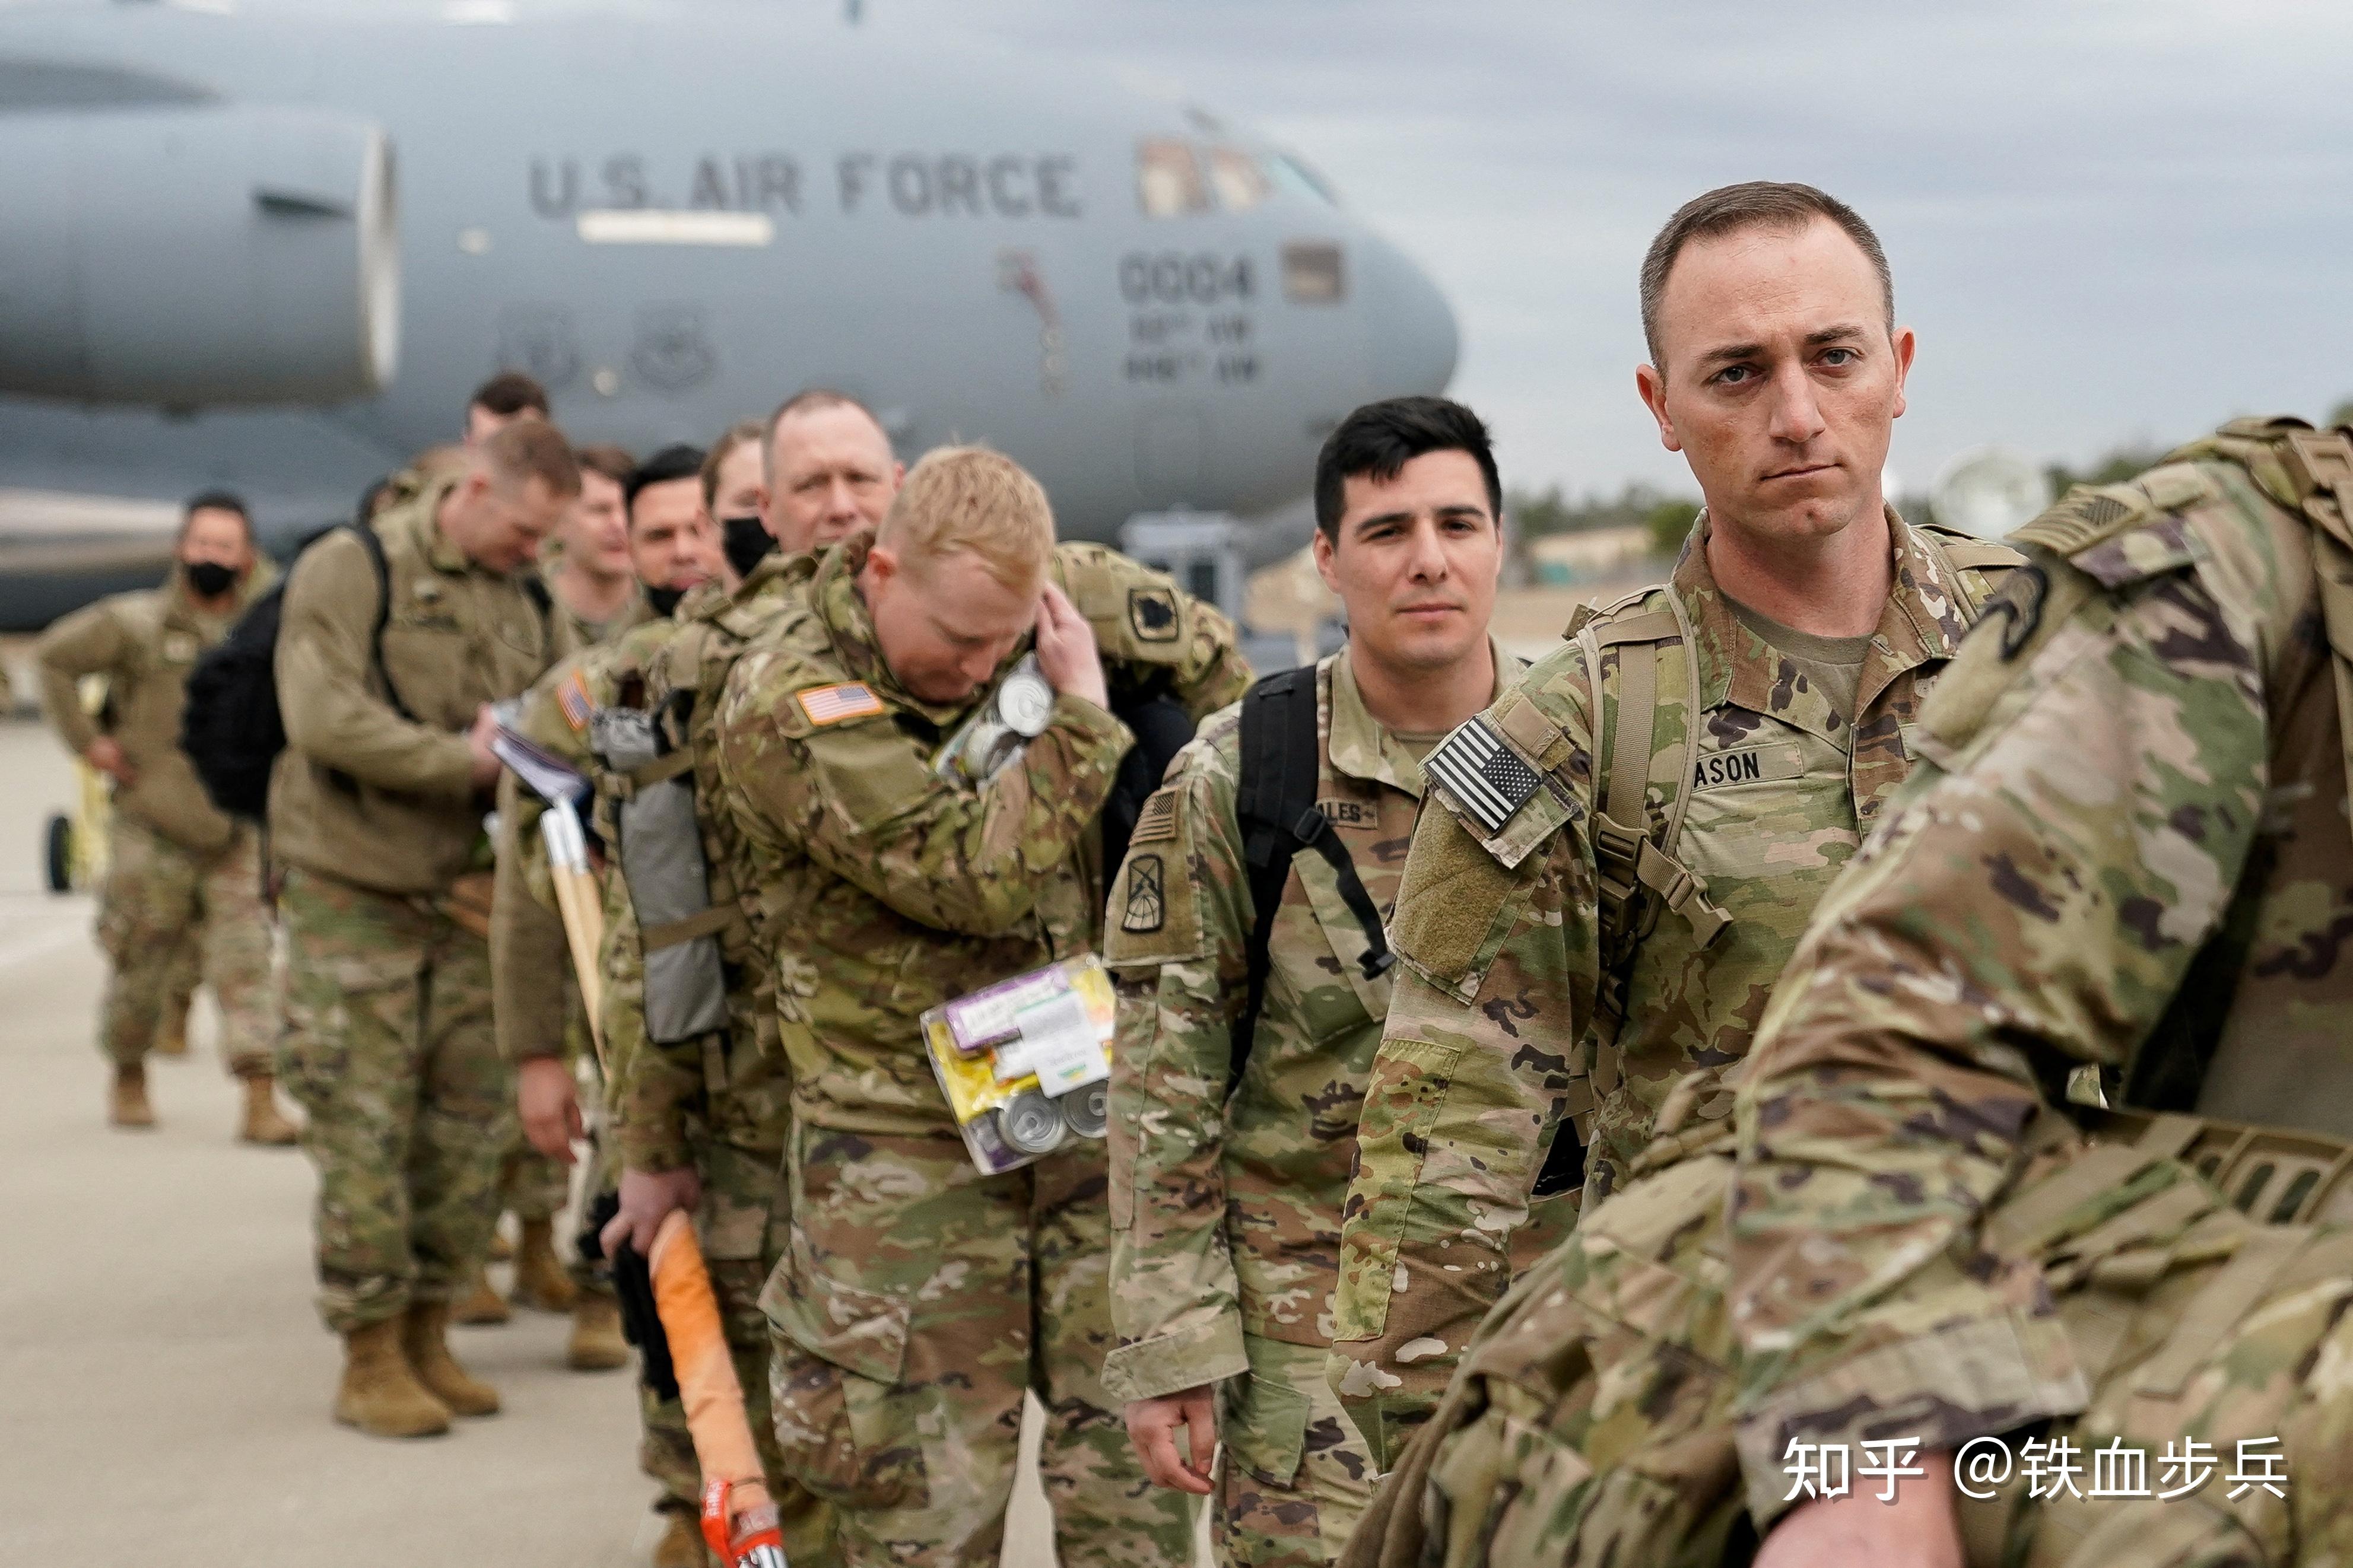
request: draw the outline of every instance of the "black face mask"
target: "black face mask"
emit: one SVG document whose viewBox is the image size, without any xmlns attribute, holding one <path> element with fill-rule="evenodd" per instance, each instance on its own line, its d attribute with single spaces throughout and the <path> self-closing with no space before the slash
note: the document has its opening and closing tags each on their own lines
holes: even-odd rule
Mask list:
<svg viewBox="0 0 2353 1568">
<path fill-rule="evenodd" d="M 731 566 L 739 576 L 748 576 L 756 565 L 776 548 L 776 542 L 757 515 L 723 519 L 723 552 Z"/>
<path fill-rule="evenodd" d="M 648 586 L 645 591 L 648 603 L 659 616 L 665 618 L 671 617 L 687 592 L 684 588 L 662 586 Z"/>
<path fill-rule="evenodd" d="M 234 587 L 241 575 L 235 568 L 212 562 L 184 563 L 184 571 L 186 580 L 196 595 L 206 599 L 218 598 Z"/>
</svg>

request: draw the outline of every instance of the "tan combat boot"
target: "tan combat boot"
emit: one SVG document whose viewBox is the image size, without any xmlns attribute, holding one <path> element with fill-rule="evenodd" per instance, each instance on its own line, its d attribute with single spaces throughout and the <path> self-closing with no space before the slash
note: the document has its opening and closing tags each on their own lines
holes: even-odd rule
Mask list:
<svg viewBox="0 0 2353 1568">
<path fill-rule="evenodd" d="M 667 1511 L 668 1524 L 662 1536 L 654 1548 L 651 1560 L 654 1568 L 709 1568 L 711 1561 L 701 1533 L 699 1518 L 692 1514 L 673 1510 Z"/>
<path fill-rule="evenodd" d="M 459 1324 L 475 1326 L 505 1323 L 512 1318 L 509 1304 L 490 1283 L 485 1270 L 478 1268 L 466 1293 L 459 1297 L 450 1310 L 450 1320 Z"/>
<path fill-rule="evenodd" d="M 110 1119 L 111 1125 L 121 1128 L 153 1128 L 156 1123 L 147 1096 L 143 1066 L 117 1067 L 111 1094 Z"/>
<path fill-rule="evenodd" d="M 572 1330 L 566 1352 L 566 1365 L 575 1371 L 608 1371 L 627 1365 L 629 1358 L 617 1300 L 610 1294 L 591 1290 L 581 1292 L 574 1310 Z"/>
<path fill-rule="evenodd" d="M 445 1338 L 450 1308 L 442 1302 L 413 1302 L 401 1321 L 400 1347 L 410 1369 L 431 1394 L 456 1415 L 480 1417 L 497 1413 L 501 1405 L 496 1390 L 470 1375 L 449 1352 Z"/>
<path fill-rule="evenodd" d="M 274 1078 L 267 1072 L 243 1078 L 244 1103 L 242 1121 L 237 1136 L 240 1142 L 267 1146 L 287 1146 L 297 1142 L 298 1128 L 280 1113 L 274 1100 Z"/>
<path fill-rule="evenodd" d="M 390 1319 L 345 1333 L 346 1363 L 333 1406 L 333 1419 L 378 1436 L 410 1437 L 437 1435 L 448 1430 L 451 1412 L 419 1382 L 401 1350 L 402 1320 Z"/>
<path fill-rule="evenodd" d="M 515 1303 L 554 1313 L 567 1312 L 574 1307 L 579 1292 L 564 1268 L 554 1246 L 553 1220 L 527 1220 L 523 1222 L 515 1258 L 514 1284 L 511 1298 Z"/>
</svg>

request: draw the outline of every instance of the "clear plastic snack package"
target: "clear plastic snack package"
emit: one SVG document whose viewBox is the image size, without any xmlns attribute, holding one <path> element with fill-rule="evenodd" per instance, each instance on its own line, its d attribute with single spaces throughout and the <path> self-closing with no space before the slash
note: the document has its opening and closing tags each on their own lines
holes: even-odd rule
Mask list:
<svg viewBox="0 0 2353 1568">
<path fill-rule="evenodd" d="M 1030 971 L 927 1010 L 920 1020 L 927 1054 L 976 1168 L 991 1175 L 1017 1169 L 1060 1148 L 1073 1137 L 1102 1139 L 1105 1133 L 1116 996 L 1099 958 L 1089 954 Z"/>
</svg>

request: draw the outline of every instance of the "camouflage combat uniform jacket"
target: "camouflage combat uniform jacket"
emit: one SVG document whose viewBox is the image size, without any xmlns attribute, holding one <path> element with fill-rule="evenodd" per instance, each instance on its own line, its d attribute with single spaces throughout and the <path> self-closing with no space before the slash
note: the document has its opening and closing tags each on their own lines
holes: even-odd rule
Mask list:
<svg viewBox="0 0 2353 1568">
<path fill-rule="evenodd" d="M 982 984 L 1097 948 L 1103 879 L 1088 865 L 1092 829 L 1131 737 L 1123 723 L 1088 700 L 1058 694 L 1047 728 L 991 783 L 976 791 L 934 773 L 932 756 L 972 705 L 929 704 L 903 690 L 882 660 L 855 580 L 873 535 L 864 531 L 834 546 L 761 646 L 738 659 L 719 713 L 717 751 L 723 794 L 747 841 L 748 889 L 771 959 L 779 1040 L 792 1077 L 792 1113 L 807 1126 L 859 1132 L 925 1134 L 950 1131 L 953 1119 L 920 1047 L 920 1014 Z M 1097 633 L 1111 688 L 1154 680 L 1198 716 L 1232 700 L 1247 680 L 1230 625 L 1212 608 L 1176 593 L 1164 578 L 1091 546 L 1061 545 L 1056 568 Z"/>
<path fill-rule="evenodd" d="M 1340 1215 L 1354 1159 L 1363 1083 L 1388 1002 L 1390 978 L 1362 973 L 1366 938 L 1321 855 L 1297 855 L 1271 935 L 1264 1000 L 1243 1073 L 1227 1097 L 1235 1055 L 1231 1031 L 1244 997 L 1248 941 L 1255 921 L 1236 802 L 1240 746 L 1239 707 L 1215 716 L 1176 763 L 1141 818 L 1109 914 L 1106 957 L 1121 985 L 1120 1032 L 1111 1100 L 1113 1311 L 1120 1343 L 1104 1365 L 1104 1384 L 1123 1401 L 1166 1394 L 1247 1372 L 1245 1334 L 1319 1349 L 1329 1345 Z M 1345 650 L 1316 667 L 1323 748 L 1316 795 L 1376 908 L 1391 908 L 1424 786 L 1419 763 L 1366 712 Z M 1166 893 L 1148 919 L 1129 916 L 1118 893 L 1143 879 Z M 1495 649 L 1500 690 L 1525 666 Z"/>
<path fill-rule="evenodd" d="M 1654 1116 L 1679 1081 L 1704 1124 L 1727 1116 L 1733 1098 L 1723 1075 L 1743 1057 L 1771 988 L 1815 905 L 1912 766 L 1905 735 L 2009 552 L 1909 527 L 1892 511 L 1894 584 L 1862 669 L 1851 723 L 1738 617 L 1709 574 L 1701 520 L 1668 585 L 1621 601 L 1536 665 L 1476 723 L 1536 777 L 1503 825 L 1488 827 L 1452 791 L 1439 787 L 1417 830 L 1390 937 L 1401 962 L 1383 1043 L 1371 1069 L 1344 1232 L 1332 1376 L 1378 1460 L 1388 1463 L 1402 1430 L 1426 1418 L 1471 1332 L 1505 1289 L 1546 1142 L 1560 1120 L 1573 1117 L 1588 1152 L 1587 1202 L 1604 1197 L 1651 1141 Z M 1694 628 L 1701 710 L 1691 764 L 1671 773 L 1676 746 L 1653 752 L 1644 804 L 1655 832 L 1688 774 L 1694 784 L 1672 854 L 1728 922 L 1720 929 L 1646 896 L 1633 905 L 1649 928 L 1622 973 L 1624 1021 L 1613 1051 L 1597 1051 L 1591 1033 L 1604 974 L 1594 761 L 1618 721 L 1618 638 L 1672 626 L 1671 595 Z M 1681 737 L 1688 721 L 1683 680 L 1661 675 L 1654 735 Z M 1602 647 L 1601 712 L 1587 646 Z"/>
<path fill-rule="evenodd" d="M 459 476 L 430 480 L 415 498 L 386 510 L 372 524 L 385 545 L 390 599 L 381 642 L 384 672 L 415 719 L 403 718 L 383 693 L 369 642 L 381 593 L 362 542 L 344 532 L 331 533 L 304 553 L 289 575 L 274 664 L 288 742 L 273 769 L 269 806 L 271 854 L 276 860 L 336 881 L 390 895 L 443 894 L 475 861 L 483 812 L 473 783 L 466 735 L 480 705 L 523 692 L 568 648 L 565 631 L 536 603 L 522 572 L 500 574 L 477 566 L 447 540 L 438 525 L 438 510 Z"/>
<path fill-rule="evenodd" d="M 2127 484 L 2079 489 L 2011 539 L 2032 553 L 1942 680 L 1915 734 L 1924 763 L 1811 925 L 1762 1023 L 1730 1136 L 1623 1191 L 1522 1282 L 1481 1331 L 1438 1416 L 1416 1442 L 1346 1560 L 1364 1568 L 1543 1561 L 1715 1563 L 1746 1515 L 1763 1530 L 1799 1499 L 1791 1444 L 1915 1443 L 1919 1462 L 1994 1435 L 2004 1471 L 1970 1469 L 1958 1521 L 1971 1563 L 2340 1563 L 2353 1551 L 2353 1353 L 2352 967 L 2341 953 L 2353 904 L 2347 748 L 2353 693 L 2353 434 L 2245 419 Z M 2078 1467 L 2029 1497 L 2027 1438 Z M 2095 1068 L 2116 1112 L 2062 1097 L 2082 1068 Z"/>
<path fill-rule="evenodd" d="M 182 569 L 174 565 L 164 586 L 109 596 L 58 620 L 42 634 L 35 651 L 46 716 L 66 746 L 79 757 L 100 734 L 114 738 L 134 771 L 134 783 L 111 787 L 113 810 L 153 830 L 182 849 L 199 855 L 214 855 L 230 844 L 236 825 L 210 804 L 180 743 L 187 677 L 201 654 L 222 639 L 246 607 L 275 581 L 277 570 L 264 558 L 247 575 L 230 609 L 206 615 L 191 600 Z M 107 682 L 107 702 L 97 716 L 85 711 L 77 685 L 80 677 L 100 675 Z"/>
<path fill-rule="evenodd" d="M 1744 1467 L 1778 1470 L 1788 1435 L 1830 1440 L 1898 1420 L 1936 1447 L 2082 1407 L 2089 1368 L 2052 1300 L 2091 1270 L 2094 1226 L 2137 1224 L 2138 1247 L 2189 1258 L 2220 1203 L 2185 1163 L 2112 1146 L 2086 1155 L 2050 1090 L 2075 1063 L 2097 1064 L 2116 1100 L 2141 1110 L 2194 1111 L 2353 1139 L 2353 966 L 2342 952 L 2353 910 L 2345 725 L 2353 713 L 2353 589 L 2320 593 L 2320 574 L 2353 584 L 2353 448 L 2345 437 L 2242 420 L 2128 485 L 2080 493 L 2026 530 L 2038 568 L 2009 598 L 2001 634 L 1977 637 L 1922 724 L 1923 776 L 1824 912 L 1771 1010 L 1742 1115 L 1732 1288 L 1748 1357 Z M 2215 1175 L 2265 1216 L 2307 1194 L 2244 1168 Z M 2048 1182 L 2042 1225 L 1985 1212 Z"/>
</svg>

